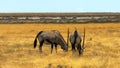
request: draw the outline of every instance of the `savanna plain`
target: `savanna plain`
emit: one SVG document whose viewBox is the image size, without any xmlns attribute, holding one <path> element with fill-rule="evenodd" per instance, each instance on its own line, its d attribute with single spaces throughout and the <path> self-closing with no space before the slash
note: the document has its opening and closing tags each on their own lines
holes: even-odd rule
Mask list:
<svg viewBox="0 0 120 68">
<path fill-rule="evenodd" d="M 97 24 L 92 23 L 90 24 L 0 24 L 0 68 L 120 68 L 120 23 L 115 23 Z M 69 28 L 71 34 L 75 30 L 75 26 L 82 37 L 83 35 L 84 26 L 86 30 L 85 47 L 83 54 L 79 56 L 77 52 L 72 52 L 70 42 L 69 43 L 69 48 L 68 52 L 64 52 L 58 44 L 58 49 L 57 54 L 54 48 L 53 51 L 52 55 L 50 52 L 50 50 L 51 46 L 48 44 L 43 44 L 43 54 L 39 53 L 39 43 L 37 43 L 37 47 L 38 48 L 34 49 L 33 44 L 35 38 L 38 33 L 39 32 L 45 30 L 45 31 L 52 30 L 57 30 L 61 33 L 65 40 L 66 42 L 67 40 L 67 29 Z"/>
</svg>

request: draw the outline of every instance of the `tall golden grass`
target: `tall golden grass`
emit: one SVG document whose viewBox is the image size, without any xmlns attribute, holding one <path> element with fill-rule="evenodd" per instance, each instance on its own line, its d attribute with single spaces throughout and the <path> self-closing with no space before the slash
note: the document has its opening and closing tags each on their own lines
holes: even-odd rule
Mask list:
<svg viewBox="0 0 120 68">
<path fill-rule="evenodd" d="M 120 66 L 120 24 L 116 23 L 118 24 L 107 23 L 109 24 L 0 24 L 0 68 L 51 68 L 74 68 L 119 68 Z M 69 50 L 68 52 L 64 52 L 59 46 L 58 49 L 58 53 L 55 52 L 55 50 L 54 48 L 52 55 L 50 52 L 50 45 L 48 45 L 44 44 L 43 48 L 43 52 L 41 55 L 39 52 L 39 48 L 38 50 L 39 42 L 36 49 L 33 48 L 33 45 L 34 39 L 38 32 L 42 30 L 59 30 L 63 36 L 66 41 L 67 39 L 67 29 L 69 28 L 71 34 L 74 30 L 74 26 L 75 27 L 77 28 L 79 33 L 83 36 L 83 32 L 84 26 L 86 29 L 86 30 L 85 50 L 83 54 L 84 55 L 78 56 L 78 52 L 72 53 L 71 49 L 71 45 L 69 43 Z"/>
</svg>

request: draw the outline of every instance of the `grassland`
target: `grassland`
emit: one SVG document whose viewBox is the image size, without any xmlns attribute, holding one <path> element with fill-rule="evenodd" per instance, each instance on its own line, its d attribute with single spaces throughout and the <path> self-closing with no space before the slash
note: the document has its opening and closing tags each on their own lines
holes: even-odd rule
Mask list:
<svg viewBox="0 0 120 68">
<path fill-rule="evenodd" d="M 115 24 L 109 23 L 111 24 L 0 24 L 0 68 L 119 68 L 120 66 L 120 25 L 119 23 Z M 44 30 L 59 30 L 63 36 L 66 41 L 67 38 L 67 30 L 68 26 L 70 30 L 70 34 L 73 31 L 75 26 L 81 34 L 82 36 L 83 34 L 83 29 L 85 26 L 86 30 L 86 31 L 85 50 L 83 54 L 84 55 L 78 56 L 78 54 L 76 53 L 72 53 L 70 44 L 69 46 L 69 50 L 68 52 L 64 52 L 59 46 L 58 48 L 58 53 L 55 52 L 55 48 L 53 51 L 53 54 L 50 53 L 50 46 L 45 44 L 44 45 L 46 46 L 43 46 L 43 52 L 44 53 L 40 54 L 38 48 L 38 45 L 36 49 L 33 48 L 33 42 L 36 35 L 39 31 Z"/>
</svg>

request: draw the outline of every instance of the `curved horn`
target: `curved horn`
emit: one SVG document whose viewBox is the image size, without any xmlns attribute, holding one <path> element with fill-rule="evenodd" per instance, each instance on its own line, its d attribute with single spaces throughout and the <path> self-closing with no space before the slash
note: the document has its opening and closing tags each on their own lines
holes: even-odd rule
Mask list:
<svg viewBox="0 0 120 68">
<path fill-rule="evenodd" d="M 69 29 L 68 27 L 67 36 L 67 46 L 69 46 Z"/>
<path fill-rule="evenodd" d="M 84 49 L 85 37 L 85 29 L 84 27 L 84 32 L 83 41 L 82 48 Z"/>
</svg>

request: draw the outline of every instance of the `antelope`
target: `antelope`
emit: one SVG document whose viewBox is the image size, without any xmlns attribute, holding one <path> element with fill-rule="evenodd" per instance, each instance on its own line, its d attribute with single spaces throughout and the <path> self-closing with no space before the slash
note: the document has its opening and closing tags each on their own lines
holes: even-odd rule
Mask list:
<svg viewBox="0 0 120 68">
<path fill-rule="evenodd" d="M 84 30 L 84 34 L 83 39 L 83 43 L 81 45 L 82 39 L 80 35 L 77 30 L 76 28 L 75 31 L 71 34 L 69 39 L 72 47 L 72 51 L 76 51 L 76 47 L 77 49 L 77 50 L 79 54 L 79 55 L 83 53 L 84 49 L 84 45 L 85 37 L 85 27 Z"/>
<path fill-rule="evenodd" d="M 52 55 L 53 48 L 55 45 L 56 52 L 57 54 L 57 45 L 60 45 L 61 47 L 64 51 L 68 51 L 68 42 L 66 43 L 63 37 L 60 33 L 59 31 L 55 30 L 51 30 L 49 31 L 40 31 L 35 38 L 34 43 L 34 48 L 36 48 L 37 44 L 37 39 L 38 39 L 40 44 L 39 47 L 40 52 L 42 53 L 42 49 L 43 43 L 47 43 L 46 42 L 51 44 L 51 53 Z"/>
</svg>

